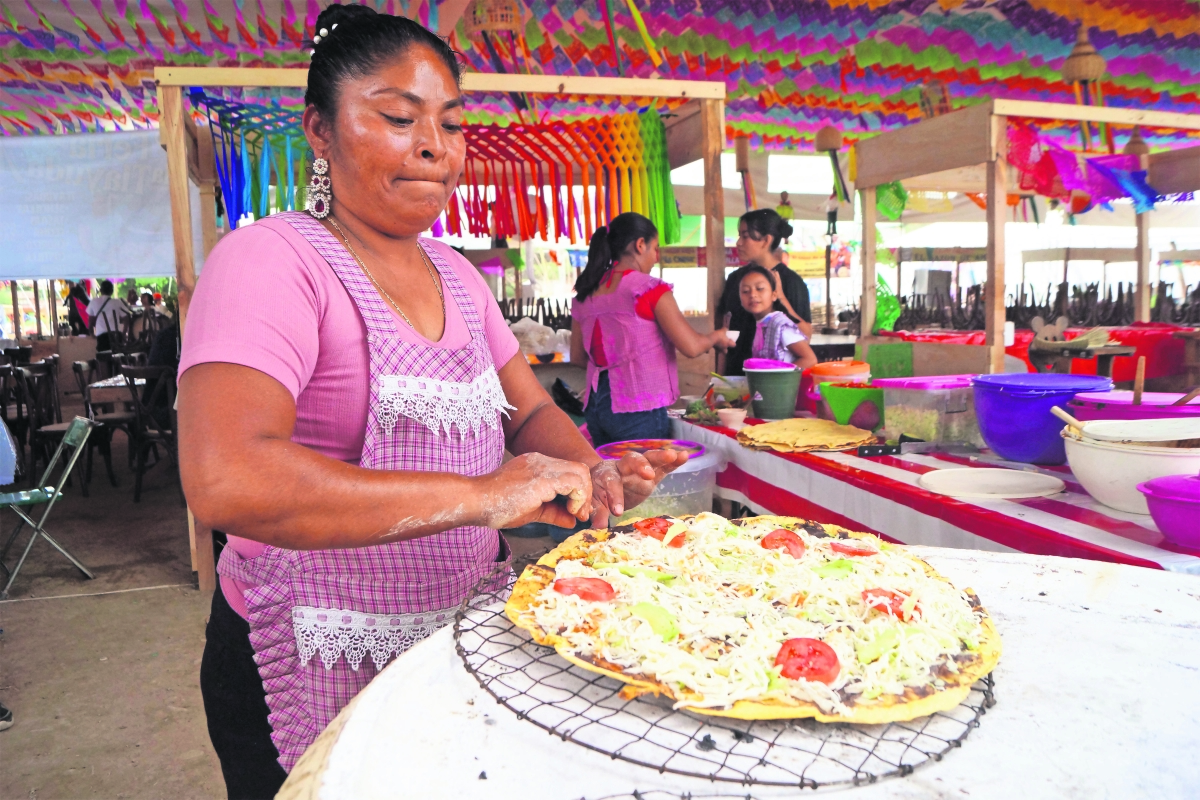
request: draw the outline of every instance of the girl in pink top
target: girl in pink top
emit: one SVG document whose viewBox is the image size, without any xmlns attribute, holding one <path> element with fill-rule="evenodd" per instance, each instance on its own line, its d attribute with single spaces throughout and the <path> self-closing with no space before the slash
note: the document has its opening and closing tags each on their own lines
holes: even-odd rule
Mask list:
<svg viewBox="0 0 1200 800">
<path fill-rule="evenodd" d="M 667 438 L 670 426 L 666 410 L 679 396 L 675 350 L 693 358 L 717 347 L 733 346 L 722 328 L 709 334 L 696 334 L 681 312 L 667 283 L 648 275 L 658 260 L 658 231 L 651 221 L 638 213 L 628 212 L 616 216 L 609 226 L 599 228 L 591 238 L 587 266 L 578 279 L 572 310 L 571 361 L 587 364 L 587 385 L 584 398 L 588 430 L 595 446 L 634 439 Z"/>
<path fill-rule="evenodd" d="M 540 521 L 566 527 L 588 518 L 596 526 L 649 495 L 657 481 L 687 457 L 665 451 L 606 465 L 539 385 L 470 266 L 449 249 L 418 238 L 440 215 L 462 172 L 465 154 L 458 62 L 446 42 L 411 20 L 376 13 L 364 5 L 330 5 L 318 17 L 302 121 L 315 157 L 310 213 L 288 212 L 231 233 L 214 252 L 191 301 L 178 392 L 180 473 L 190 506 L 200 522 L 230 535 L 218 566 L 223 586 L 214 596 L 199 677 L 208 726 L 231 798 L 272 797 L 306 748 L 350 700 L 392 659 L 448 623 L 475 585 L 508 557 L 499 529 Z M 255 282 L 272 303 L 246 301 L 245 281 Z"/>
</svg>

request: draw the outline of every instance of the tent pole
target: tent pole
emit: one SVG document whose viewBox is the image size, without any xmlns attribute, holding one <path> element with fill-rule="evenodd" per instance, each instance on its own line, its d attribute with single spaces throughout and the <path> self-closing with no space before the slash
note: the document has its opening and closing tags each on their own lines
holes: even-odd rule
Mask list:
<svg viewBox="0 0 1200 800">
<path fill-rule="evenodd" d="M 13 335 L 19 346 L 19 342 L 21 337 L 19 304 L 18 299 L 18 289 L 16 279 L 10 282 L 13 316 Z"/>
<path fill-rule="evenodd" d="M 36 330 L 39 341 L 43 335 L 43 329 L 41 317 L 41 313 L 40 292 L 38 282 L 35 278 L 32 282 L 33 290 Z"/>
<path fill-rule="evenodd" d="M 725 146 L 724 101 L 719 99 L 702 99 L 701 104 L 702 154 L 704 169 L 704 199 L 705 245 L 708 294 L 708 312 L 713 322 L 714 329 L 719 328 L 723 322 L 715 317 L 725 282 L 725 222 L 724 191 L 721 179 L 721 153 Z"/>
<path fill-rule="evenodd" d="M 195 284 L 195 274 L 190 203 L 188 165 L 182 87 L 159 85 L 158 90 L 160 117 L 160 136 L 167 153 L 168 178 L 175 260 L 175 270 L 178 287 L 178 311 L 180 336 L 184 335 L 187 310 Z M 211 529 L 197 523 L 189 507 L 188 511 L 189 533 L 193 569 L 197 572 L 199 589 L 208 592 L 217 588 Z"/>
<path fill-rule="evenodd" d="M 995 145 L 993 156 L 987 163 L 987 181 L 986 188 L 988 200 L 986 216 L 988 228 L 987 249 L 987 279 L 984 298 L 985 320 L 985 342 L 989 350 L 989 373 L 1000 373 L 1004 371 L 1005 283 L 1005 218 L 1007 182 L 1006 145 L 1006 117 L 995 115 L 993 129 L 998 132 L 994 139 Z"/>
<path fill-rule="evenodd" d="M 57 316 L 56 279 L 49 279 L 48 284 L 48 298 L 52 329 L 57 343 L 59 336 L 59 321 Z"/>
<path fill-rule="evenodd" d="M 860 308 L 860 337 L 871 336 L 876 320 L 876 187 L 860 189 L 862 221 L 860 264 L 862 277 Z"/>
</svg>

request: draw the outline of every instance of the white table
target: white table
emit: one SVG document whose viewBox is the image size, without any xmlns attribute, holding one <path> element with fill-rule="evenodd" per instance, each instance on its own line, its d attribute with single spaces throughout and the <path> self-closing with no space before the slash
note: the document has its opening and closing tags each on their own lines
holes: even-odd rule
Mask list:
<svg viewBox="0 0 1200 800">
<path fill-rule="evenodd" d="M 1195 796 L 1200 779 L 1200 583 L 1196 577 L 1108 563 L 1042 556 L 929 548 L 913 548 L 958 585 L 975 589 L 996 621 L 1005 649 L 996 673 L 996 703 L 959 749 L 907 776 L 842 791 L 841 795 L 866 800 L 880 798 L 1161 798 Z M 634 789 L 650 800 L 684 795 L 767 798 L 808 796 L 808 792 L 723 784 L 670 775 L 612 759 L 551 736 L 495 702 L 463 667 L 448 627 L 391 664 L 361 694 L 340 728 L 328 731 L 331 750 L 310 749 L 279 797 L 348 800 L 401 797 L 554 800 L 631 797 Z"/>
</svg>

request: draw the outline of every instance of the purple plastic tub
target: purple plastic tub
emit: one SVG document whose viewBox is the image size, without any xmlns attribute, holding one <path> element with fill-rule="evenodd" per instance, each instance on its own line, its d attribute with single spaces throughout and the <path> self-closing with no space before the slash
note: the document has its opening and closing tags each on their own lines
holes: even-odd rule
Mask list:
<svg viewBox="0 0 1200 800">
<path fill-rule="evenodd" d="M 1003 458 L 1011 461 L 1047 465 L 1061 465 L 1067 460 L 1060 432 L 1064 424 L 1049 412 L 1053 406 L 1064 406 L 1079 392 L 1109 391 L 1114 386 L 1108 377 L 1062 374 L 1019 373 L 982 375 L 972 378 L 976 413 L 980 431 L 987 446 Z"/>
<path fill-rule="evenodd" d="M 1147 392 L 1143 394 L 1141 406 L 1132 404 L 1133 391 L 1088 392 L 1077 394 L 1070 402 L 1068 412 L 1081 421 L 1100 420 L 1129 420 L 1200 416 L 1200 397 L 1185 405 L 1174 407 L 1170 405 L 1183 397 L 1182 393 Z"/>
<path fill-rule="evenodd" d="M 1183 547 L 1200 549 L 1200 475 L 1177 475 L 1157 478 L 1141 483 L 1136 487 L 1145 495 L 1152 518 L 1166 539 Z"/>
</svg>

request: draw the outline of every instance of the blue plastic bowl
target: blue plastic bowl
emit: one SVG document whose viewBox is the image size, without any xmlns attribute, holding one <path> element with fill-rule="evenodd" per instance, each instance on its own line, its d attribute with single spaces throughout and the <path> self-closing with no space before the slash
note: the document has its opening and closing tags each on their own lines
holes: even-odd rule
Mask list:
<svg viewBox="0 0 1200 800">
<path fill-rule="evenodd" d="M 1107 377 L 1081 375 L 1025 373 L 981 375 L 972 378 L 976 413 L 982 437 L 989 448 L 1006 460 L 1044 465 L 1059 465 L 1065 463 L 1066 455 L 1060 432 L 1064 424 L 1049 411 L 1054 406 L 1064 406 L 1079 392 L 1109 391 L 1114 383 Z"/>
</svg>

